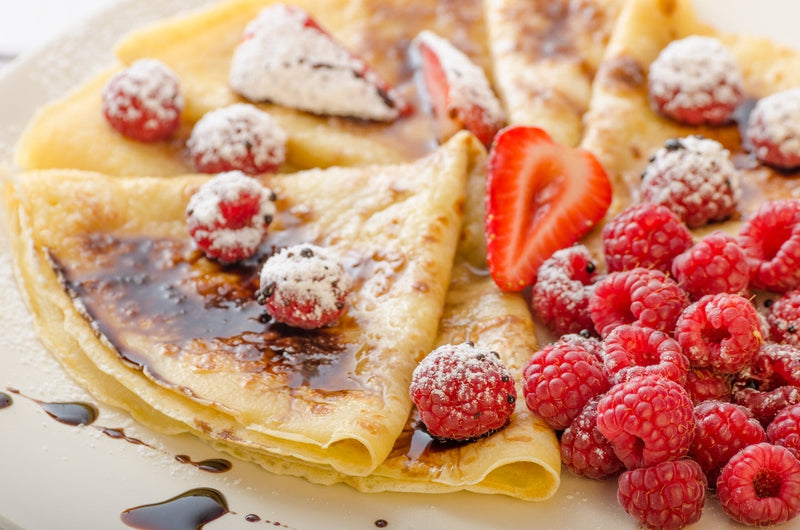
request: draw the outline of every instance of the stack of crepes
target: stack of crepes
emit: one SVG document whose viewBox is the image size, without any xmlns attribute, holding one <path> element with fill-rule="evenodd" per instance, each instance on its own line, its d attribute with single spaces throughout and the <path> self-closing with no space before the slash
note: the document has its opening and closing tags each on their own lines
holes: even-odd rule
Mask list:
<svg viewBox="0 0 800 530">
<path fill-rule="evenodd" d="M 183 150 L 193 123 L 209 111 L 241 100 L 228 88 L 229 61 L 247 23 L 271 2 L 264 0 L 227 0 L 210 8 L 141 29 L 123 38 L 116 51 L 119 63 L 38 112 L 23 135 L 15 157 L 21 171 L 6 183 L 7 216 L 17 274 L 45 343 L 73 377 L 100 400 L 129 411 L 138 421 L 166 433 L 190 432 L 221 449 L 277 473 L 295 475 L 323 484 L 345 482 L 362 491 L 442 492 L 460 490 L 504 494 L 527 500 L 547 500 L 559 486 L 560 462 L 557 436 L 519 400 L 508 427 L 472 443 L 443 445 L 425 435 L 407 392 L 414 365 L 437 345 L 469 340 L 498 352 L 520 383 L 522 368 L 537 347 L 536 330 L 521 294 L 500 292 L 486 271 L 483 220 L 486 150 L 466 131 L 438 144 L 423 103 L 409 116 L 388 124 L 322 117 L 275 105 L 262 104 L 289 134 L 287 162 L 277 174 L 258 177 L 278 194 L 277 211 L 265 248 L 309 241 L 336 249 L 356 281 L 346 315 L 337 325 L 312 333 L 269 324 L 253 295 L 258 286 L 257 259 L 227 267 L 206 259 L 190 244 L 184 218 L 188 197 L 211 176 L 192 174 Z M 302 0 L 296 3 L 413 101 L 419 101 L 407 60 L 408 43 L 424 28 L 445 37 L 484 68 L 504 106 L 508 123 L 541 126 L 559 142 L 587 147 L 601 158 L 615 186 L 614 213 L 634 200 L 632 178 L 663 139 L 686 132 L 650 111 L 642 84 L 649 63 L 669 40 L 690 33 L 717 34 L 694 17 L 690 2 L 655 0 L 513 1 Z M 159 58 L 177 73 L 186 99 L 181 128 L 170 141 L 144 145 L 112 132 L 100 113 L 100 92 L 112 73 L 140 58 Z M 749 89 L 758 97 L 791 83 L 800 74 L 795 53 L 760 40 L 724 35 L 745 66 Z"/>
</svg>

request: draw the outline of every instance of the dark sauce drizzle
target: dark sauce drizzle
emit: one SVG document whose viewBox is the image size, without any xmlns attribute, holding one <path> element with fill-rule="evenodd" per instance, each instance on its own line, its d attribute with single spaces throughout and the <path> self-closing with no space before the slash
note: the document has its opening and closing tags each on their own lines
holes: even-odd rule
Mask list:
<svg viewBox="0 0 800 530">
<path fill-rule="evenodd" d="M 200 470 L 212 473 L 222 473 L 228 471 L 232 468 L 232 463 L 226 459 L 218 458 L 207 459 L 195 462 L 187 455 L 180 454 L 175 456 L 175 460 L 181 463 L 192 465 Z"/>
<path fill-rule="evenodd" d="M 202 528 L 205 524 L 215 520 L 230 512 L 225 498 L 221 492 L 211 488 L 195 488 L 162 502 L 138 506 L 124 510 L 120 517 L 123 523 L 130 527 L 149 530 L 197 530 Z"/>
<path fill-rule="evenodd" d="M 98 413 L 97 408 L 89 403 L 81 402 L 45 402 L 22 394 L 19 390 L 7 387 L 7 391 L 26 398 L 37 404 L 52 418 L 61 423 L 73 426 L 90 425 L 96 420 Z"/>
<path fill-rule="evenodd" d="M 13 404 L 13 400 L 10 395 L 7 394 L 3 392 L 0 392 L 0 409 L 6 408 L 12 405 Z"/>
</svg>

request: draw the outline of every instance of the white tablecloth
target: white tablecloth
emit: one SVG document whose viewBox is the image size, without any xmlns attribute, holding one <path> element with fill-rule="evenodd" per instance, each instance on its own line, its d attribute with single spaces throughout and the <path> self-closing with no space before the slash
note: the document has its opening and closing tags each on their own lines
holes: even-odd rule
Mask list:
<svg viewBox="0 0 800 530">
<path fill-rule="evenodd" d="M 51 39 L 72 25 L 78 23 L 96 12 L 113 4 L 119 0 L 0 0 L 0 69 L 15 57 L 37 47 Z"/>
</svg>

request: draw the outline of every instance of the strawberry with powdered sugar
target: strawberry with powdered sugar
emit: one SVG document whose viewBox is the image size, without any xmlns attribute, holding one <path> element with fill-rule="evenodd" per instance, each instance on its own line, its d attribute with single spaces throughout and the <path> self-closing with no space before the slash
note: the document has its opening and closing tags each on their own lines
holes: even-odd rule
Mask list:
<svg viewBox="0 0 800 530">
<path fill-rule="evenodd" d="M 422 87 L 437 123 L 439 140 L 445 140 L 461 129 L 466 129 L 472 132 L 488 148 L 496 134 L 503 126 L 505 122 L 504 112 L 498 99 L 494 93 L 483 70 L 471 61 L 469 57 L 445 39 L 426 29 L 413 40 L 411 49 L 421 75 Z"/>
<path fill-rule="evenodd" d="M 285 160 L 288 136 L 275 120 L 267 113 L 252 105 L 242 103 L 238 103 L 206 113 L 194 126 L 187 144 L 187 148 L 195 168 L 204 173 L 217 173 L 235 170 L 239 170 L 251 175 L 276 171 Z"/>
<path fill-rule="evenodd" d="M 378 121 L 391 121 L 409 112 L 411 108 L 398 92 L 389 86 L 372 67 L 345 47 L 326 31 L 306 12 L 298 7 L 276 4 L 262 10 L 246 27 L 243 39 L 234 52 L 229 75 L 229 83 L 234 91 L 251 101 L 272 103 L 321 115 L 331 115 Z"/>
</svg>

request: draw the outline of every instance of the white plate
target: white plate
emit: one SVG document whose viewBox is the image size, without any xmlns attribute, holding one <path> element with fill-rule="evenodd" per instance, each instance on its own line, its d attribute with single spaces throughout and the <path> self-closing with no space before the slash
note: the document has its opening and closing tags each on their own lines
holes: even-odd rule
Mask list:
<svg viewBox="0 0 800 530">
<path fill-rule="evenodd" d="M 33 401 L 14 395 L 14 405 L 0 410 L 0 529 L 101 529 L 124 528 L 119 515 L 129 507 L 163 501 L 198 486 L 217 489 L 227 499 L 231 512 L 204 527 L 208 529 L 253 529 L 268 526 L 301 529 L 339 528 L 374 529 L 378 520 L 387 521 L 389 529 L 424 528 L 454 528 L 465 529 L 508 528 L 566 529 L 575 528 L 621 529 L 638 527 L 617 504 L 614 481 L 601 483 L 563 475 L 561 488 L 553 499 L 540 503 L 528 503 L 504 497 L 464 493 L 440 495 L 387 494 L 361 494 L 345 486 L 319 487 L 299 479 L 275 476 L 253 465 L 235 461 L 231 472 L 213 475 L 174 461 L 175 454 L 187 454 L 195 460 L 224 457 L 189 436 L 165 437 L 135 424 L 126 414 L 101 406 L 97 424 L 118 428 L 150 445 L 142 446 L 111 438 L 90 427 L 72 427 L 54 421 Z M 207 0 L 127 0 L 113 10 L 100 14 L 10 66 L 0 78 L 0 167 L 8 162 L 16 137 L 37 107 L 59 95 L 111 61 L 112 46 L 118 37 L 136 26 L 183 9 L 211 3 Z M 0 392 L 11 386 L 30 396 L 47 401 L 94 400 L 70 380 L 37 341 L 31 321 L 13 281 L 6 241 L 5 235 L 0 236 L 0 346 Z M 800 32 L 795 28 L 800 17 L 800 4 L 793 0 L 696 0 L 701 16 L 721 28 L 765 35 L 800 49 Z M 699 529 L 740 528 L 723 514 L 716 500 L 709 499 L 701 522 L 694 526 Z M 259 523 L 248 522 L 247 514 L 259 515 Z M 800 528 L 800 520 L 784 527 Z"/>
</svg>

